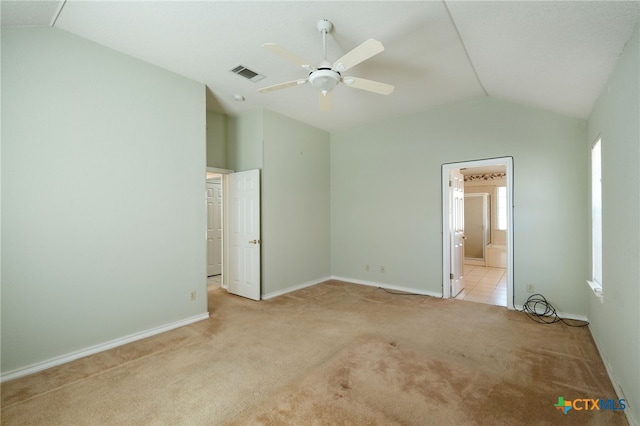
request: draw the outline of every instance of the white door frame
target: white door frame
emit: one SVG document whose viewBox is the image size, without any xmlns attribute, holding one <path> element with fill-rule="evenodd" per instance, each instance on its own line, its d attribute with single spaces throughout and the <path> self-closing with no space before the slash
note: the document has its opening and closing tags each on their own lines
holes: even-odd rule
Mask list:
<svg viewBox="0 0 640 426">
<path fill-rule="evenodd" d="M 442 230 L 443 234 L 442 243 L 442 252 L 443 256 L 442 271 L 442 290 L 443 298 L 451 298 L 450 289 L 450 243 L 451 239 L 448 209 L 449 183 L 448 183 L 451 170 L 474 167 L 482 167 L 496 165 L 504 165 L 506 170 L 506 178 L 507 206 L 511 206 L 507 210 L 507 231 L 506 235 L 507 243 L 507 308 L 513 310 L 514 266 L 513 221 L 513 157 L 502 157 L 496 158 L 442 164 L 442 198 L 441 202 L 442 210 Z"/>
<path fill-rule="evenodd" d="M 464 178 L 459 169 L 452 169 L 449 172 L 448 196 L 448 217 L 451 222 L 448 230 L 453 230 L 453 234 L 450 233 L 450 243 L 449 247 L 450 259 L 450 278 L 449 283 L 450 297 L 455 297 L 462 289 L 464 274 L 465 229 L 464 212 L 465 208 L 464 201 Z"/>
<path fill-rule="evenodd" d="M 235 172 L 233 170 L 210 167 L 206 167 L 206 175 L 205 182 L 211 174 L 217 175 L 221 175 L 222 199 L 223 204 L 222 215 L 222 223 L 223 229 L 222 234 L 222 262 L 221 285 L 222 288 L 227 289 L 227 279 L 226 277 L 228 269 L 228 220 L 225 218 L 228 218 L 228 175 Z M 206 196 L 205 199 L 205 209 L 207 208 L 206 203 Z M 205 238 L 205 244 L 207 244 L 206 237 Z M 205 263 L 205 272 L 207 267 Z M 205 230 L 205 237 L 206 235 L 206 228 Z"/>
</svg>

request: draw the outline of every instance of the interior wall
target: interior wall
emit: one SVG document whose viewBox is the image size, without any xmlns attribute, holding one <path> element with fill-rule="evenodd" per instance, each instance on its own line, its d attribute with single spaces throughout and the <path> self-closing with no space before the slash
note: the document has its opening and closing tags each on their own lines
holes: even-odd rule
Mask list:
<svg viewBox="0 0 640 426">
<path fill-rule="evenodd" d="M 265 109 L 264 114 L 264 157 L 262 218 L 263 222 L 263 294 L 267 295 L 311 282 L 321 281 L 330 277 L 330 233 L 329 210 L 330 199 L 329 156 L 329 133 Z"/>
<path fill-rule="evenodd" d="M 231 170 L 238 171 L 243 171 L 263 168 L 263 139 L 264 135 L 263 114 L 263 110 L 256 110 L 233 117 L 229 116 L 227 118 L 227 164 Z"/>
<path fill-rule="evenodd" d="M 146 330 L 206 314 L 204 178 L 205 162 L 205 86 L 54 28 L 2 28 L 2 248 L 1 353 L 3 373 Z M 190 292 L 197 291 L 196 301 L 190 301 Z"/>
<path fill-rule="evenodd" d="M 227 162 L 228 158 L 227 151 L 227 116 L 223 114 L 211 111 L 206 111 L 206 156 L 207 160 L 206 163 L 207 167 L 211 167 L 223 169 L 228 169 Z"/>
<path fill-rule="evenodd" d="M 583 290 L 587 267 L 587 214 L 584 208 L 587 202 L 587 151 L 585 147 L 586 121 L 489 98 L 482 99 L 331 133 L 331 246 L 332 274 L 346 278 L 381 283 L 437 293 L 442 293 L 441 165 L 446 163 L 509 156 L 514 158 L 514 238 L 515 250 L 514 279 L 515 305 L 521 305 L 527 299 L 526 284 L 530 283 L 562 312 L 587 315 L 587 301 Z"/>
<path fill-rule="evenodd" d="M 602 190 L 603 214 L 602 218 L 603 244 L 603 299 L 602 303 L 585 284 L 582 289 L 589 294 L 589 310 L 590 328 L 606 362 L 620 384 L 636 421 L 640 420 L 640 337 L 640 311 L 637 306 L 640 300 L 640 197 L 640 89 L 639 28 L 637 26 L 632 37 L 627 43 L 607 84 L 594 107 L 588 123 L 588 137 L 585 144 L 587 150 L 600 134 L 602 141 Z"/>
</svg>

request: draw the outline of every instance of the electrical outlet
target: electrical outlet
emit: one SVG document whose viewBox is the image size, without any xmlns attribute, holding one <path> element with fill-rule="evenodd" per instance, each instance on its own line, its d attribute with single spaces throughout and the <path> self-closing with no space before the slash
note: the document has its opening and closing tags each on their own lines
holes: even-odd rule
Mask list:
<svg viewBox="0 0 640 426">
<path fill-rule="evenodd" d="M 365 266 L 365 271 L 368 271 L 366 272 L 370 271 L 370 266 L 371 265 L 367 264 Z"/>
<path fill-rule="evenodd" d="M 380 272 L 383 273 L 385 273 L 385 266 L 381 266 L 380 268 Z"/>
<path fill-rule="evenodd" d="M 192 291 L 190 294 L 190 299 L 191 301 L 195 301 L 196 299 L 196 291 Z"/>
<path fill-rule="evenodd" d="M 527 284 L 526 287 L 526 291 L 529 293 L 534 293 L 534 285 L 532 284 Z"/>
</svg>

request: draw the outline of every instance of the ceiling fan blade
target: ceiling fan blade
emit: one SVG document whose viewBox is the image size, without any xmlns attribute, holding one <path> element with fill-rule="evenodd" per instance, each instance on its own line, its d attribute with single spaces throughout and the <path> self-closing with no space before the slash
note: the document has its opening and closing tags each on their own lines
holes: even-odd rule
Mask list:
<svg viewBox="0 0 640 426">
<path fill-rule="evenodd" d="M 384 50 L 382 43 L 374 39 L 369 39 L 343 56 L 333 63 L 333 69 L 338 72 L 343 72 L 376 55 Z"/>
<path fill-rule="evenodd" d="M 272 52 L 300 66 L 306 69 L 313 69 L 310 62 L 285 49 L 278 45 L 274 43 L 264 43 L 263 47 Z"/>
<path fill-rule="evenodd" d="M 364 90 L 375 93 L 383 95 L 387 95 L 391 94 L 394 90 L 394 86 L 388 84 L 356 77 L 345 77 L 341 80 L 345 85 L 354 88 Z"/>
<path fill-rule="evenodd" d="M 282 89 L 298 85 L 304 84 L 309 80 L 307 79 L 302 79 L 300 80 L 296 80 L 280 83 L 262 88 L 258 89 L 258 92 L 263 93 L 268 93 L 273 91 Z"/>
<path fill-rule="evenodd" d="M 321 93 L 319 93 L 319 110 L 322 111 L 328 111 L 332 109 L 332 92 L 330 91 L 325 94 Z"/>
</svg>

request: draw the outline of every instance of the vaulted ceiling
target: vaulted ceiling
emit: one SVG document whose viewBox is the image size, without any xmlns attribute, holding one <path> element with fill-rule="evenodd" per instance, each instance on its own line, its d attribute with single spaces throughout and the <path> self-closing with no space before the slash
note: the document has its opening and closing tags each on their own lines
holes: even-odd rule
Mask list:
<svg viewBox="0 0 640 426">
<path fill-rule="evenodd" d="M 254 1 L 30 1 L 1 1 L 2 26 L 52 26 L 109 47 L 205 84 L 208 89 L 207 105 L 209 109 L 232 115 L 264 107 L 325 130 L 333 130 L 452 103 L 488 96 L 580 118 L 588 117 L 639 17 L 640 1 L 406 1 Z M 318 111 L 318 90 L 308 83 L 268 93 L 258 93 L 258 88 L 286 81 L 307 78 L 308 71 L 263 48 L 263 43 L 274 43 L 317 65 L 323 58 L 322 36 L 315 25 L 322 18 L 331 20 L 335 28 L 327 36 L 327 58 L 334 61 L 369 38 L 380 40 L 386 50 L 347 71 L 349 75 L 395 85 L 394 93 L 384 96 L 340 85 L 333 92 L 333 108 L 329 111 Z M 266 76 L 262 81 L 253 82 L 231 72 L 239 64 Z M 233 100 L 236 95 L 243 97 L 244 101 Z"/>
</svg>

